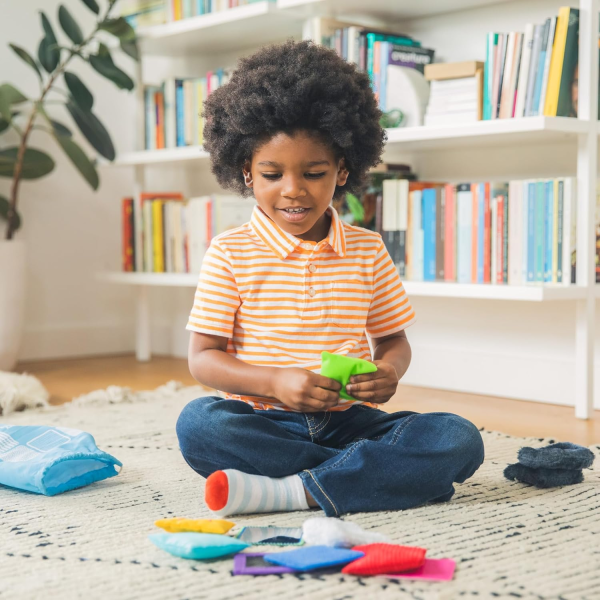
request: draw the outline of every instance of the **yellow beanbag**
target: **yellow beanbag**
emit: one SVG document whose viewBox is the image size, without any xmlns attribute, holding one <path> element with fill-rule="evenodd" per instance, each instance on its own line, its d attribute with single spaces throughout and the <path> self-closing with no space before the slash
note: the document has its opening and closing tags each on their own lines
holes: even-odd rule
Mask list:
<svg viewBox="0 0 600 600">
<path fill-rule="evenodd" d="M 156 521 L 155 525 L 171 533 L 188 532 L 220 534 L 225 534 L 234 527 L 235 523 L 224 520 L 197 519 L 177 518 L 170 518 Z"/>
</svg>

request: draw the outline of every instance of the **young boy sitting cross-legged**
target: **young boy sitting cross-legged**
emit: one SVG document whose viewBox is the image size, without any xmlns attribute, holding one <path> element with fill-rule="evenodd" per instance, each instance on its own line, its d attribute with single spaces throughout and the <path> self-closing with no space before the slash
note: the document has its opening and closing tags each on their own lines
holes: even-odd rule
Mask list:
<svg viewBox="0 0 600 600">
<path fill-rule="evenodd" d="M 196 381 L 224 392 L 225 398 L 214 396 L 196 399 L 185 407 L 176 425 L 180 448 L 190 467 L 207 479 L 205 497 L 208 507 L 219 514 L 297 510 L 319 505 L 329 517 L 351 512 L 402 509 L 451 499 L 455 482 L 463 482 L 477 470 L 484 458 L 482 438 L 474 425 L 460 416 L 446 413 L 385 412 L 378 408 L 392 397 L 411 360 L 411 351 L 404 329 L 414 321 L 414 312 L 391 259 L 379 234 L 343 223 L 330 205 L 333 197 L 359 192 L 368 169 L 380 162 L 385 136 L 368 77 L 332 51 L 307 42 L 270 46 L 241 61 L 229 83 L 213 92 L 205 103 L 205 147 L 210 153 L 213 171 L 222 186 L 255 198 L 258 204 L 249 223 L 214 238 L 206 255 L 188 325 L 190 331 L 189 366 Z M 354 377 L 346 391 L 358 401 L 340 399 L 340 383 L 319 374 L 323 351 L 374 361 L 378 371 Z M 372 356 L 367 334 L 374 348 Z"/>
</svg>

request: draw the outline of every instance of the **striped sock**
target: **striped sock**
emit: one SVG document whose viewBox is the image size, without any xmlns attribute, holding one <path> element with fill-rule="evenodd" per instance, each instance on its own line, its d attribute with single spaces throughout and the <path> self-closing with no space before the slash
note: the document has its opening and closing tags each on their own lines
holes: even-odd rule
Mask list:
<svg viewBox="0 0 600 600">
<path fill-rule="evenodd" d="M 206 481 L 205 496 L 205 501 L 209 509 L 223 517 L 234 514 L 253 513 L 262 513 L 284 511 L 309 510 L 302 481 L 298 475 L 294 475 L 282 478 L 273 478 L 255 475 L 249 475 L 237 470 L 228 469 L 211 474 Z"/>
</svg>

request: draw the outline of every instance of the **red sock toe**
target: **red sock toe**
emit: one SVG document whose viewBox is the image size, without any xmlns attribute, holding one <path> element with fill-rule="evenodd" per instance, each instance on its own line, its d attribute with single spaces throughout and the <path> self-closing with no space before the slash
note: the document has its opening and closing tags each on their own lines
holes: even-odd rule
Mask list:
<svg viewBox="0 0 600 600">
<path fill-rule="evenodd" d="M 229 488 L 228 479 L 226 473 L 223 471 L 216 471 L 207 478 L 205 489 L 205 501 L 209 509 L 213 511 L 218 511 L 223 509 L 226 505 L 228 500 Z"/>
</svg>

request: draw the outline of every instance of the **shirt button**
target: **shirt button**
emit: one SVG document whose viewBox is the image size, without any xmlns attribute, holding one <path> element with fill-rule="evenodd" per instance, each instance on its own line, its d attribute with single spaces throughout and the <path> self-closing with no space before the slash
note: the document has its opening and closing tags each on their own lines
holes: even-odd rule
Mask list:
<svg viewBox="0 0 600 600">
<path fill-rule="evenodd" d="M 302 248 L 305 249 L 310 249 L 312 248 L 311 244 L 305 243 L 303 245 L 302 243 Z"/>
<path fill-rule="evenodd" d="M 316 293 L 313 287 L 312 287 L 310 288 L 309 288 L 308 292 L 311 297 L 314 297 Z"/>
<path fill-rule="evenodd" d="M 311 273 L 317 272 L 316 271 L 317 269 L 315 265 L 314 264 L 310 264 L 308 268 Z"/>
</svg>

